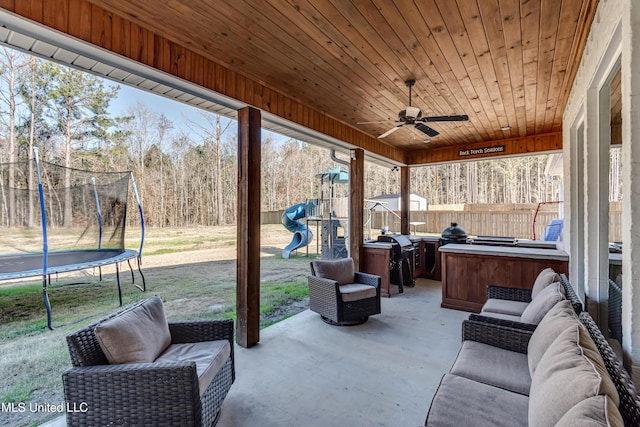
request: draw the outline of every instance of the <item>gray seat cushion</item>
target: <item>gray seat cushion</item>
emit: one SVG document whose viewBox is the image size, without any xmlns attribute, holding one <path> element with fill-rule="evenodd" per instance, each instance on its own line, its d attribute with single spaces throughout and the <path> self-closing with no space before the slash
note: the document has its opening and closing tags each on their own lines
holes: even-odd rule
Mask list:
<svg viewBox="0 0 640 427">
<path fill-rule="evenodd" d="M 374 297 L 376 297 L 377 293 L 377 288 L 369 285 L 361 284 L 347 284 L 339 286 L 339 290 L 341 294 L 343 302 L 350 302 L 364 299 Z"/>
<path fill-rule="evenodd" d="M 431 404 L 427 418 L 427 425 L 431 427 L 461 427 L 465 426 L 484 427 L 510 427 L 527 426 L 528 404 L 527 396 L 512 392 L 455 375 L 447 374 L 442 379 L 438 389 Z"/>
<path fill-rule="evenodd" d="M 231 348 L 228 340 L 216 340 L 214 341 L 209 341 L 193 343 L 173 344 L 168 347 L 166 351 L 157 358 L 155 362 L 179 362 L 192 361 L 196 363 L 196 370 L 198 378 L 200 394 L 202 395 L 216 375 L 224 365 L 227 360 L 230 356 Z"/>
<path fill-rule="evenodd" d="M 480 315 L 488 317 L 496 318 L 501 319 L 518 322 L 521 322 L 521 318 L 520 316 L 504 314 L 503 313 L 485 312 L 481 312 Z"/>
<path fill-rule="evenodd" d="M 463 341 L 462 346 L 450 373 L 483 383 L 525 395 L 528 395 L 531 384 L 531 377 L 529 372 L 527 355 L 520 353 L 503 349 L 474 341 Z"/>
<path fill-rule="evenodd" d="M 483 306 L 481 312 L 483 313 L 488 312 L 511 315 L 516 316 L 521 316 L 529 304 L 526 302 L 489 298 Z"/>
</svg>

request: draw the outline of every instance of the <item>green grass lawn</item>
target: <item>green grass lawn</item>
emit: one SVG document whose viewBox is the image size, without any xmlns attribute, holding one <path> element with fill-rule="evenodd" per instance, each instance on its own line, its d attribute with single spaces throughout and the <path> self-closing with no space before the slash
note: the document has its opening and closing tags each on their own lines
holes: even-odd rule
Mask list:
<svg viewBox="0 0 640 427">
<path fill-rule="evenodd" d="M 103 274 L 103 280 L 99 282 L 96 271 L 87 275 L 53 278 L 48 290 L 55 330 L 48 330 L 40 280 L 16 283 L 0 283 L 0 367 L 4 378 L 0 385 L 0 403 L 16 403 L 59 404 L 63 402 L 61 374 L 71 366 L 64 336 L 119 309 L 116 279 L 113 273 Z M 131 275 L 123 263 L 121 274 L 123 305 L 157 294 L 163 299 L 168 320 L 232 318 L 235 322 L 236 286 L 236 264 L 234 259 L 191 262 L 193 250 L 227 247 L 235 254 L 233 235 L 224 235 L 192 242 L 188 236 L 165 240 L 164 244 L 156 242 L 148 245 L 150 253 L 160 253 L 176 261 L 164 266 L 143 260 L 143 270 L 148 291 L 143 293 L 132 284 Z M 273 249 L 274 254 L 261 257 L 261 327 L 265 327 L 305 309 L 308 305 L 307 275 L 309 258 L 300 256 L 285 260 Z M 13 414 L 0 411 L 0 425 L 25 426 L 38 424 L 59 414 Z M 135 283 L 140 284 L 142 279 L 135 271 Z M 206 234 L 200 229 L 197 234 Z"/>
</svg>

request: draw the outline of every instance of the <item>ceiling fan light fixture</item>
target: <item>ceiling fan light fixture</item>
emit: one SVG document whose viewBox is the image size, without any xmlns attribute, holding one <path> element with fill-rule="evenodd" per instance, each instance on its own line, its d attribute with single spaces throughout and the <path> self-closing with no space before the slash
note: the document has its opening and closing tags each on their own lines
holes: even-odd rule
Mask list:
<svg viewBox="0 0 640 427">
<path fill-rule="evenodd" d="M 421 113 L 421 112 L 420 108 L 409 106 L 408 106 L 405 111 L 405 117 L 408 118 L 414 119 L 419 117 Z"/>
</svg>

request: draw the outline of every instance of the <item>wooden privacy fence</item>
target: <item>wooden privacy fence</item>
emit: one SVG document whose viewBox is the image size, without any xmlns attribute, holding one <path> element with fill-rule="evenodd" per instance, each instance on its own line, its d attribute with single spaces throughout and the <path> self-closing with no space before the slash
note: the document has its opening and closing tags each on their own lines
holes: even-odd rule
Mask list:
<svg viewBox="0 0 640 427">
<path fill-rule="evenodd" d="M 284 210 L 277 210 L 279 211 L 275 211 L 261 212 L 260 217 L 261 215 L 261 224 L 280 224 L 282 215 L 284 212 Z"/>
<path fill-rule="evenodd" d="M 522 239 L 532 239 L 532 233 L 533 221 L 536 204 L 524 205 L 513 205 L 514 209 L 510 210 L 496 210 L 492 208 L 480 210 L 480 206 L 467 205 L 463 211 L 455 210 L 411 211 L 410 222 L 425 222 L 421 225 L 411 226 L 411 232 L 440 234 L 452 222 L 457 222 L 470 235 L 507 236 Z M 621 202 L 612 202 L 610 206 L 609 225 L 609 241 L 613 242 L 622 241 L 621 218 Z M 391 232 L 400 232 L 400 220 L 393 215 L 382 212 L 374 212 L 372 230 L 378 230 L 387 225 Z M 536 238 L 540 239 L 546 227 L 552 219 L 558 218 L 557 205 L 552 208 L 546 208 L 538 212 L 535 226 Z M 261 212 L 261 224 L 279 224 L 283 211 Z M 499 205 L 503 209 L 510 205 Z"/>
<path fill-rule="evenodd" d="M 535 210 L 527 212 L 523 211 L 511 211 L 507 212 L 493 211 L 489 212 L 469 211 L 411 211 L 410 222 L 425 222 L 421 225 L 411 226 L 411 232 L 424 233 L 440 233 L 453 222 L 457 222 L 469 235 L 507 236 L 522 239 L 533 239 L 533 221 Z M 609 216 L 609 242 L 615 242 L 622 241 L 621 212 L 612 204 Z M 558 217 L 558 212 L 540 211 L 536 217 L 535 230 L 536 239 L 541 239 L 545 229 L 551 220 Z M 385 225 L 395 232 L 400 230 L 400 220 L 391 214 L 385 218 L 381 215 L 376 214 L 374 218 L 374 228 L 379 230 Z M 382 224 L 385 219 L 389 224 Z"/>
<path fill-rule="evenodd" d="M 511 237 L 532 239 L 533 221 L 534 212 L 511 211 L 507 212 L 494 211 L 488 212 L 450 211 L 413 211 L 410 217 L 410 222 L 424 222 L 422 225 L 411 226 L 411 230 L 420 233 L 434 233 L 439 234 L 454 221 L 466 231 L 468 235 L 506 236 Z M 557 212 L 539 212 L 536 221 L 536 237 L 540 238 L 549 222 L 558 216 Z M 395 216 L 387 216 L 389 229 L 395 231 L 400 229 L 400 222 Z M 384 226 L 382 216 L 376 215 L 374 223 L 377 229 Z"/>
</svg>

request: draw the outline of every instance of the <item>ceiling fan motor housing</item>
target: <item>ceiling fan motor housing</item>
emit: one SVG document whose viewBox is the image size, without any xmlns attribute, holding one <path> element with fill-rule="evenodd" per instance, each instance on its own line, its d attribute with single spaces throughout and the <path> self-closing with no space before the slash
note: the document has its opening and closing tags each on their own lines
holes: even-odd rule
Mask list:
<svg viewBox="0 0 640 427">
<path fill-rule="evenodd" d="M 409 122 L 420 118 L 421 116 L 421 109 L 416 107 L 408 106 L 407 108 L 399 113 L 399 119 L 402 121 Z"/>
</svg>

